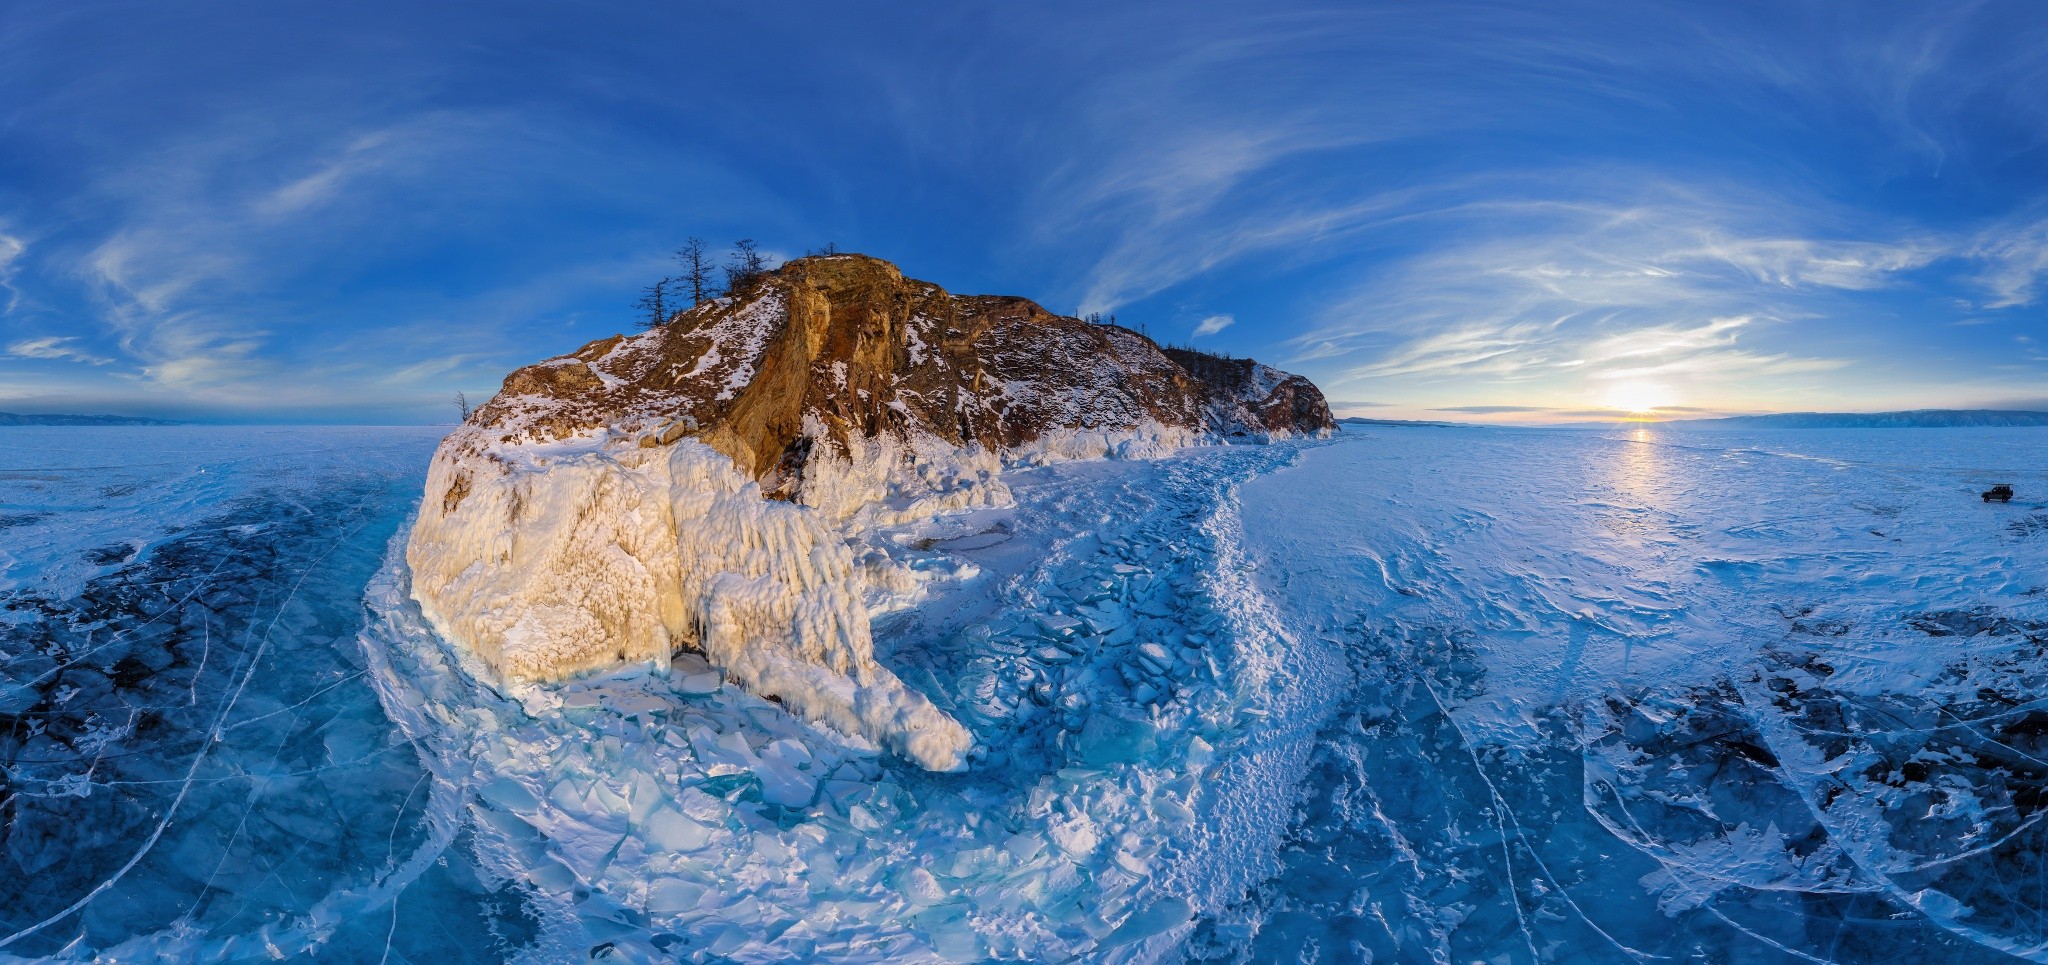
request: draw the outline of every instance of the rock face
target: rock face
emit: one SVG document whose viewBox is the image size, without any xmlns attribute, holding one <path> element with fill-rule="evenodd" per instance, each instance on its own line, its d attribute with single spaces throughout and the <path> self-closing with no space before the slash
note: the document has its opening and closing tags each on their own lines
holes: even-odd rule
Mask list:
<svg viewBox="0 0 2048 965">
<path fill-rule="evenodd" d="M 1135 332 L 1053 314 L 1028 299 L 1002 296 L 954 296 L 929 283 L 907 279 L 890 263 L 856 254 L 793 260 L 740 297 L 711 302 L 648 334 L 599 339 L 573 354 L 517 370 L 471 421 L 505 442 L 551 440 L 612 425 L 654 430 L 659 445 L 692 435 L 732 459 L 740 471 L 771 482 L 770 491 L 789 496 L 814 445 L 825 441 L 842 450 L 848 437 L 923 436 L 953 445 L 1019 451 L 1050 433 L 1160 429 L 1236 436 L 1317 433 L 1336 426 L 1320 393 L 1310 381 L 1253 362 L 1160 347 Z M 807 419 L 824 428 L 823 438 L 805 430 Z"/>
<path fill-rule="evenodd" d="M 999 476 L 1005 465 L 1071 458 L 1155 455 L 1195 441 L 1329 432 L 1335 424 L 1319 391 L 1307 380 L 1249 361 L 1160 348 L 1139 333 L 1056 315 L 1021 297 L 955 296 L 871 257 L 840 255 L 801 259 L 647 333 L 596 340 L 573 354 L 517 370 L 438 450 L 408 550 L 416 598 L 436 625 L 508 682 L 545 680 L 628 661 L 665 662 L 678 647 L 697 648 L 738 682 L 849 735 L 887 745 L 939 770 L 959 767 L 970 742 L 964 730 L 873 660 L 867 613 L 911 578 L 879 553 L 854 554 L 851 536 L 1009 498 Z"/>
</svg>

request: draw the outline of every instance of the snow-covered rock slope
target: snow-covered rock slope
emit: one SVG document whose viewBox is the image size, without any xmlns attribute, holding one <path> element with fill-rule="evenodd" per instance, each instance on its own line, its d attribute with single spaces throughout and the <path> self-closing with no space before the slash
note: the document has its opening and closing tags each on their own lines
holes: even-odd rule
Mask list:
<svg viewBox="0 0 2048 965">
<path fill-rule="evenodd" d="M 734 679 L 802 715 L 942 770 L 959 769 L 972 742 L 966 730 L 874 660 L 869 615 L 913 595 L 920 578 L 861 537 L 947 512 L 1007 503 L 1003 466 L 1078 458 L 1153 455 L 1205 439 L 1323 433 L 1335 425 L 1320 393 L 1309 381 L 1257 363 L 1159 347 L 1139 333 L 1056 315 L 1021 297 L 955 296 L 871 257 L 842 255 L 795 260 L 751 285 L 642 334 L 597 340 L 573 354 L 521 369 L 437 450 L 408 550 L 415 596 L 441 633 L 473 651 L 507 683 L 546 681 L 633 661 L 664 666 L 678 650 L 697 649 Z"/>
</svg>

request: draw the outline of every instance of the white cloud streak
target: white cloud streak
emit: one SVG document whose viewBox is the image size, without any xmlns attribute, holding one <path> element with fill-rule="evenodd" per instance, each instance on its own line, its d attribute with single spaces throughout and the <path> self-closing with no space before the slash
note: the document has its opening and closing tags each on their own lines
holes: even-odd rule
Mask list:
<svg viewBox="0 0 2048 965">
<path fill-rule="evenodd" d="M 23 358 L 50 360 L 67 360 L 98 366 L 113 364 L 114 360 L 92 354 L 76 345 L 79 340 L 77 336 L 46 336 L 16 341 L 7 346 L 8 355 Z"/>
<path fill-rule="evenodd" d="M 244 117 L 244 126 L 171 145 L 136 159 L 133 167 L 104 179 L 101 203 L 118 216 L 118 225 L 76 260 L 73 273 L 86 281 L 104 320 L 136 365 L 135 379 L 194 396 L 212 392 L 259 396 L 286 375 L 303 385 L 314 371 L 273 345 L 277 320 L 262 309 L 290 301 L 278 289 L 319 260 L 335 239 L 375 228 L 370 206 L 349 203 L 352 198 L 388 203 L 391 187 L 465 147 L 478 126 L 476 119 L 437 114 L 402 120 L 365 132 L 326 137 L 324 150 L 280 145 L 267 126 Z M 286 176 L 228 176 L 251 155 L 262 157 L 264 170 Z"/>
<path fill-rule="evenodd" d="M 1109 311 L 1251 257 L 1306 257 L 1459 194 L 1444 178 L 1387 169 L 1374 153 L 1407 143 L 1519 124 L 1567 105 L 1596 117 L 1605 107 L 1674 112 L 1680 99 L 1749 107 L 1769 115 L 1839 119 L 1917 172 L 1935 173 L 1957 149 L 1950 119 L 1960 105 L 2044 72 L 2024 57 L 1986 64 L 1982 33 L 1998 20 L 1944 10 L 1830 21 L 1821 44 L 1793 9 L 1765 18 L 1706 17 L 1684 6 L 1652 2 L 1604 12 L 1593 28 L 1558 7 L 1518 9 L 1486 5 L 1483 15 L 1464 16 L 1457 46 L 1447 49 L 1438 29 L 1449 13 L 1386 7 L 1206 11 L 1187 18 L 1208 30 L 1149 25 L 1144 76 L 1121 76 L 1070 108 L 1078 130 L 1099 137 L 1076 148 L 1089 162 L 1063 166 L 1042 197 L 1040 235 L 1067 238 L 1077 223 L 1107 226 L 1108 242 L 1090 269 L 1080 311 Z M 1819 233 L 1699 236 L 1693 254 L 1781 286 L 1871 290 L 1942 255 L 1940 243 L 1831 241 Z M 1357 174 L 1335 180 L 1316 160 L 1355 157 Z M 2001 284 L 2028 291 L 2027 269 L 2021 265 Z M 2031 121 L 2043 121 L 2048 109 L 2027 107 Z"/>
<path fill-rule="evenodd" d="M 2048 279 L 2048 218 L 2040 221 L 2000 227 L 1984 232 L 1971 253 L 1987 264 L 1976 280 L 1990 295 L 1984 307 L 1998 309 L 2030 305 L 2041 295 L 2044 279 Z"/>
<path fill-rule="evenodd" d="M 0 223 L 0 292 L 5 292 L 5 303 L 0 305 L 0 316 L 12 313 L 20 303 L 21 294 L 15 283 L 15 278 L 20 269 L 20 264 L 27 250 L 27 243 L 20 237 L 7 233 L 5 223 Z"/>
<path fill-rule="evenodd" d="M 1339 363 L 1333 385 L 1363 384 L 1376 394 L 1423 391 L 1429 386 L 1520 386 L 1514 391 L 1560 403 L 1599 398 L 1600 386 L 1629 381 L 1676 385 L 1707 393 L 1742 384 L 1786 385 L 1851 364 L 1845 358 L 1811 351 L 1811 340 L 1784 338 L 1810 325 L 1842 295 L 1889 288 L 1940 261 L 1966 254 L 1958 240 L 1921 234 L 1890 242 L 1802 237 L 1784 231 L 1765 204 L 1706 201 L 1698 190 L 1660 192 L 1630 205 L 1509 201 L 1434 215 L 1439 240 L 1417 255 L 1397 262 L 1321 313 L 1322 323 L 1292 339 L 1293 362 Z"/>
</svg>

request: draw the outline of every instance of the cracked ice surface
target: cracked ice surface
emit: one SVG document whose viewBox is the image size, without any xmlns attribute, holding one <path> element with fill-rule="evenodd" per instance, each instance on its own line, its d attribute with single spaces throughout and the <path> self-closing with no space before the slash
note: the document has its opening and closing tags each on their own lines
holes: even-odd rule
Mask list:
<svg viewBox="0 0 2048 965">
<path fill-rule="evenodd" d="M 365 679 L 360 647 L 361 588 L 382 560 L 385 543 L 414 501 L 439 430 L 15 427 L 0 434 L 0 823 L 0 956 L 178 960 L 291 956 L 338 946 L 381 949 L 403 918 L 402 955 L 449 951 L 426 905 L 480 922 L 497 886 L 433 864 L 461 831 Z M 394 916 L 390 897 L 406 888 L 437 899 Z"/>
<path fill-rule="evenodd" d="M 1245 488 L 1244 522 L 1268 592 L 1298 634 L 1345 656 L 1354 684 L 1322 730 L 1270 876 L 1235 906 L 1205 921 L 1187 947 L 1192 959 L 1252 961 L 2003 961 L 2048 953 L 2048 866 L 2041 818 L 2048 788 L 2048 515 L 2041 503 L 1983 504 L 1975 494 L 1994 480 L 2042 490 L 2041 435 L 2025 431 L 1529 432 L 1403 430 L 1359 432 Z"/>
<path fill-rule="evenodd" d="M 400 551 L 434 432 L 150 429 L 47 430 L 0 461 L 0 814 L 0 956 L 148 959 L 863 961 L 1988 961 L 2042 957 L 2048 770 L 2048 527 L 2036 430 L 1624 433 L 1375 429 L 1324 442 L 1191 449 L 1158 461 L 1068 463 L 1006 474 L 1016 502 L 871 534 L 855 552 L 887 554 L 926 578 L 874 589 L 876 657 L 973 731 L 978 755 L 963 773 L 936 773 L 798 720 L 684 653 L 667 674 L 636 668 L 496 691 L 419 617 Z M 1988 481 L 2020 482 L 2021 501 L 1985 506 L 1973 495 Z"/>
<path fill-rule="evenodd" d="M 154 430 L 37 440 L 10 469 L 10 526 L 33 537 L 7 543 L 6 857 L 20 872 L 0 877 L 0 955 L 181 959 L 320 956 L 343 960 L 638 958 L 968 960 L 992 957 L 1151 958 L 1187 929 L 1196 912 L 1249 885 L 1246 860 L 1283 810 L 1290 784 L 1281 769 L 1244 767 L 1262 755 L 1302 755 L 1302 732 L 1276 742 L 1271 721 L 1298 719 L 1267 614 L 1244 604 L 1245 574 L 1216 569 L 1239 542 L 1228 506 L 1235 484 L 1290 459 L 1288 447 L 1203 450 L 1167 461 L 1067 465 L 1017 472 L 1018 504 L 875 534 L 871 547 L 934 577 L 908 585 L 922 604 L 884 619 L 884 656 L 984 737 L 987 750 L 967 774 L 937 774 L 802 723 L 683 654 L 672 673 L 629 670 L 497 693 L 429 630 L 406 593 L 401 534 L 434 434 L 337 430 Z"/>
</svg>

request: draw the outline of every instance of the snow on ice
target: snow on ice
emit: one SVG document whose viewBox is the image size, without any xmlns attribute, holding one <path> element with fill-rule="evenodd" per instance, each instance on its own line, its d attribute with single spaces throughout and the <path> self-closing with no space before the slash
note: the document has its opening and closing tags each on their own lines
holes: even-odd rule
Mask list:
<svg viewBox="0 0 2048 965">
<path fill-rule="evenodd" d="M 627 467 L 651 480 L 637 493 L 589 485 L 573 498 L 620 512 L 608 539 L 675 538 L 679 478 L 708 501 L 685 518 L 721 518 L 771 573 L 799 546 L 811 566 L 863 573 L 858 596 L 827 598 L 867 634 L 787 641 L 859 673 L 862 659 L 961 730 L 959 770 L 932 772 L 854 725 L 820 726 L 747 688 L 747 649 L 665 652 L 651 623 L 641 665 L 528 681 L 501 672 L 520 620 L 560 617 L 480 604 L 442 618 L 503 622 L 504 649 L 451 644 L 414 602 L 415 580 L 457 580 L 486 550 L 409 563 L 406 529 L 435 436 L 354 430 L 61 430 L 7 450 L 1 468 L 0 752 L 8 829 L 0 885 L 0 956 L 119 959 L 326 956 L 335 960 L 1030 961 L 1990 961 L 2048 957 L 2042 816 L 2048 789 L 2048 516 L 2036 437 L 2030 430 L 1617 432 L 1356 429 L 1335 440 L 1189 448 L 1157 459 L 1013 467 L 943 506 L 871 502 L 848 481 L 844 530 L 802 533 L 758 510 L 715 505 L 740 493 L 699 462 Z M 2021 483 L 2010 507 L 1974 498 L 1990 481 Z M 659 596 L 621 603 L 620 620 L 662 615 Z"/>
</svg>

